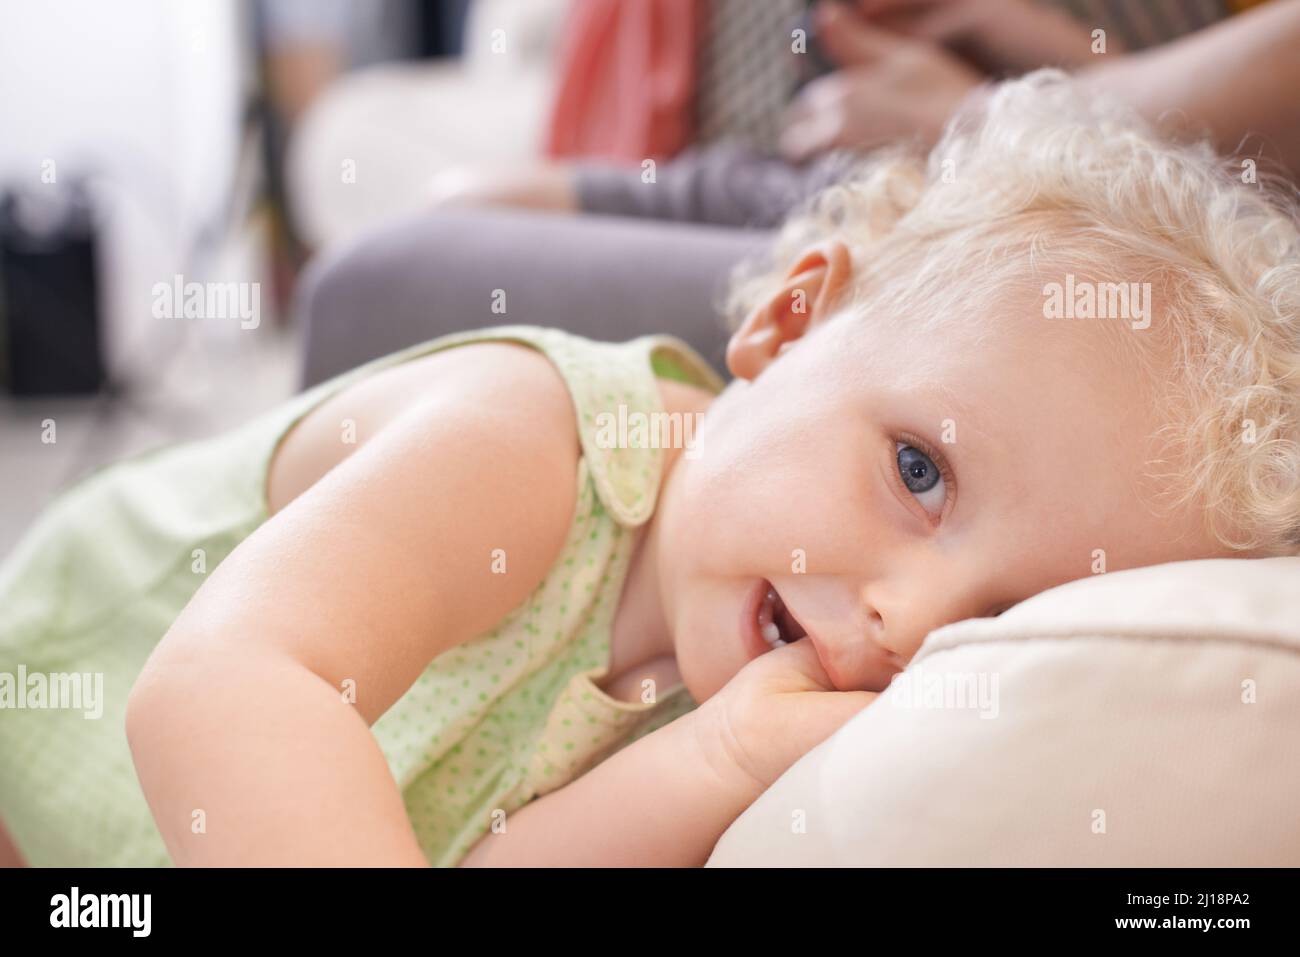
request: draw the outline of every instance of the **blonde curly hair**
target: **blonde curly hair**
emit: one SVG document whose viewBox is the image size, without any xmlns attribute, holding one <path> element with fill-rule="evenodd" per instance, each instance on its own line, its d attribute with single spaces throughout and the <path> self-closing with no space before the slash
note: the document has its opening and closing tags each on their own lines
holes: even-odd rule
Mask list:
<svg viewBox="0 0 1300 957">
<path fill-rule="evenodd" d="M 838 237 L 852 252 L 855 282 L 842 305 L 853 316 L 905 309 L 909 321 L 933 328 L 953 320 L 997 322 L 996 300 L 1011 284 L 1042 289 L 1043 266 L 1145 279 L 1161 290 L 1159 322 L 1143 332 L 1121 337 L 1136 351 L 1159 341 L 1174 358 L 1174 379 L 1166 387 L 1168 423 L 1158 434 L 1167 452 L 1148 465 L 1174 479 L 1165 483 L 1173 503 L 1200 503 L 1212 533 L 1227 547 L 1259 554 L 1300 554 L 1300 241 L 1295 188 L 1259 170 L 1253 160 L 1220 158 L 1206 142 L 1179 146 L 1162 138 L 1127 108 L 1085 93 L 1060 71 L 1043 70 L 987 90 L 979 101 L 956 117 L 928 158 L 901 149 L 875 154 L 854 176 L 822 192 L 782 227 L 769 259 L 739 266 L 728 297 L 728 312 L 737 320 L 780 287 L 800 251 L 818 241 Z"/>
</svg>

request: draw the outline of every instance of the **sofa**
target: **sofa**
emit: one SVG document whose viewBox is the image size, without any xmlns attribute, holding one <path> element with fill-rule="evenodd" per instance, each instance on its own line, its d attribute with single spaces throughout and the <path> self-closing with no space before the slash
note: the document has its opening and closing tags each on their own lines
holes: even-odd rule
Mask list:
<svg viewBox="0 0 1300 957">
<path fill-rule="evenodd" d="M 730 827 L 715 848 L 708 866 L 949 866 L 1211 867 L 1300 866 L 1300 558 L 1184 562 L 1099 575 L 1041 593 L 997 618 L 963 621 L 935 631 L 887 692 L 794 766 Z"/>
</svg>

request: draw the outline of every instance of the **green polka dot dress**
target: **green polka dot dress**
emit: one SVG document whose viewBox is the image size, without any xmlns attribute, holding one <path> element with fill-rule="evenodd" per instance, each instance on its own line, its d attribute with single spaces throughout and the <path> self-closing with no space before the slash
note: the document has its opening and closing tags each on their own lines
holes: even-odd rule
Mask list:
<svg viewBox="0 0 1300 957">
<path fill-rule="evenodd" d="M 717 391 L 723 383 L 707 364 L 675 337 L 650 336 L 619 344 L 594 342 L 559 331 L 512 325 L 445 337 L 388 356 L 320 385 L 235 432 L 142 455 L 92 474 L 59 497 L 0 568 L 0 817 L 28 863 L 39 866 L 162 866 L 170 862 L 136 779 L 124 731 L 126 695 L 149 654 L 207 574 L 267 517 L 263 489 L 273 451 L 291 426 L 326 398 L 365 375 L 432 352 L 480 341 L 513 341 L 539 349 L 556 365 L 572 396 L 582 446 L 577 506 L 562 554 L 531 596 L 489 631 L 434 658 L 412 686 L 373 726 L 427 859 L 438 865 L 453 865 L 487 832 L 509 827 L 509 813 L 566 783 L 633 740 L 694 707 L 684 688 L 647 689 L 638 703 L 615 701 L 597 687 L 608 664 L 610 631 L 635 536 L 655 507 L 663 451 L 626 430 L 610 433 L 611 424 L 661 410 L 655 378 L 674 378 Z M 94 708 L 16 707 L 3 693 L 42 675 L 84 675 L 87 689 L 103 680 Z M 219 831 L 220 822 L 206 821 L 207 834 Z"/>
</svg>

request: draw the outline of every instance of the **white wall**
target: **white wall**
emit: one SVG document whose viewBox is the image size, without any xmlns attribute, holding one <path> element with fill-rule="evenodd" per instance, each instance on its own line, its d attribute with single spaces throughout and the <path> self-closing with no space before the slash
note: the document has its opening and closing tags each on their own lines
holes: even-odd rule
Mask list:
<svg viewBox="0 0 1300 957">
<path fill-rule="evenodd" d="M 0 0 L 0 187 L 57 188 L 81 173 L 99 173 L 96 191 L 108 215 L 107 282 L 110 362 L 117 358 L 148 319 L 152 284 L 184 269 L 183 257 L 201 227 L 222 215 L 236 161 L 241 82 L 243 77 L 242 6 L 233 0 Z M 58 180 L 53 186 L 41 182 L 42 163 L 52 159 Z"/>
</svg>

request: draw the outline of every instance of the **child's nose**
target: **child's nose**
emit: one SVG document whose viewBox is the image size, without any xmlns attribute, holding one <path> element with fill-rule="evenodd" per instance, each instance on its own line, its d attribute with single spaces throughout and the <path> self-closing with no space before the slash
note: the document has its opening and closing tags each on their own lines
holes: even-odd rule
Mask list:
<svg viewBox="0 0 1300 957">
<path fill-rule="evenodd" d="M 889 650 L 884 641 L 887 625 L 881 615 L 869 604 L 861 601 L 862 588 L 859 582 L 846 576 L 819 576 L 804 579 L 790 586 L 791 606 L 814 644 L 830 679 L 841 690 L 885 690 L 894 675 L 905 667 L 905 661 Z"/>
<path fill-rule="evenodd" d="M 867 583 L 860 590 L 861 603 L 868 620 L 875 622 L 876 640 L 905 664 L 910 661 L 930 633 L 942 627 L 967 618 L 985 616 L 996 602 L 987 582 L 973 572 L 969 577 L 953 569 L 925 571 Z"/>
<path fill-rule="evenodd" d="M 874 641 L 899 661 L 902 668 L 911 660 L 928 634 L 935 629 L 966 616 L 958 614 L 953 618 L 954 596 L 950 590 L 938 587 L 925 588 L 918 586 L 906 587 L 892 582 L 889 586 L 868 584 L 861 589 L 861 603 Z"/>
</svg>

